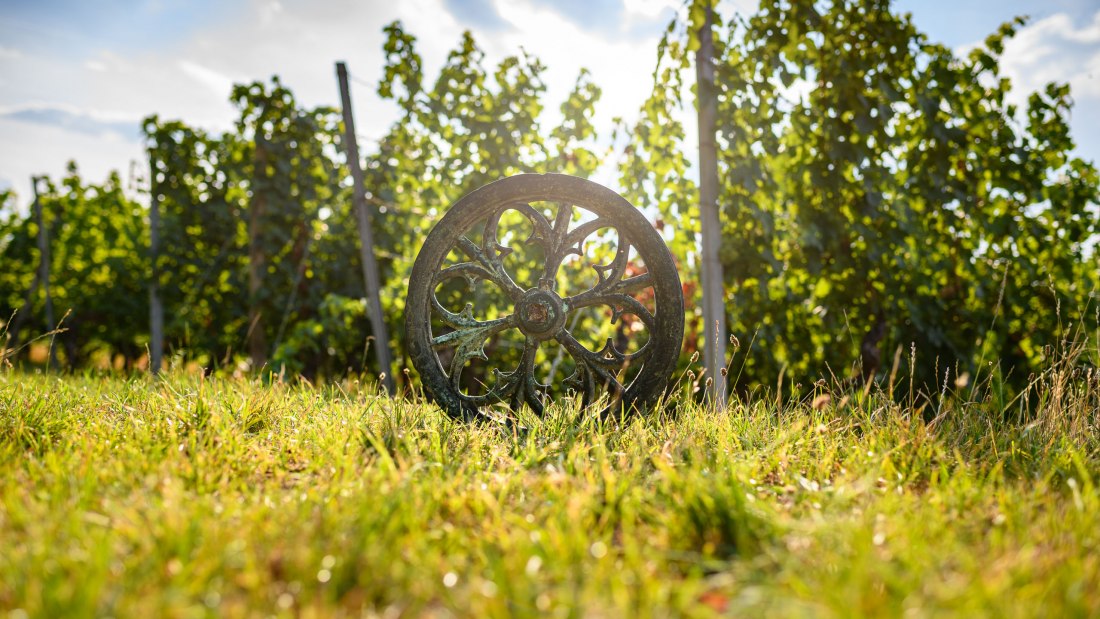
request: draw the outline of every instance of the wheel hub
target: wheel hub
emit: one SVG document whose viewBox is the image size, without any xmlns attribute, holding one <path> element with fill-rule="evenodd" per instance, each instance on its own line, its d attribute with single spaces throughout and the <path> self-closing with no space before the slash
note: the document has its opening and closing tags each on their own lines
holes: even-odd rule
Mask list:
<svg viewBox="0 0 1100 619">
<path fill-rule="evenodd" d="M 565 307 L 560 297 L 552 291 L 536 289 L 527 292 L 524 296 L 515 306 L 515 311 L 521 331 L 526 335 L 542 339 L 547 339 L 554 336 L 564 326 L 566 315 Z"/>
</svg>

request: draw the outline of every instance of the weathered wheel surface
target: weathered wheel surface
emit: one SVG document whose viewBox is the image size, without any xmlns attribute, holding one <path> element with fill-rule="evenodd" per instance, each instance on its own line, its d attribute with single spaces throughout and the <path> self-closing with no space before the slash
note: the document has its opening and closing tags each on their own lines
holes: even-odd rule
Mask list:
<svg viewBox="0 0 1100 619">
<path fill-rule="evenodd" d="M 500 415 L 494 408 L 507 405 L 516 413 L 525 405 L 540 416 L 548 399 L 573 392 L 581 394 L 585 406 L 603 402 L 602 415 L 646 408 L 662 394 L 675 365 L 683 341 L 683 294 L 675 264 L 661 236 L 639 210 L 609 188 L 573 176 L 524 174 L 495 181 L 459 199 L 427 236 L 413 266 L 406 303 L 406 334 L 410 356 L 428 395 L 450 415 L 465 419 Z"/>
</svg>

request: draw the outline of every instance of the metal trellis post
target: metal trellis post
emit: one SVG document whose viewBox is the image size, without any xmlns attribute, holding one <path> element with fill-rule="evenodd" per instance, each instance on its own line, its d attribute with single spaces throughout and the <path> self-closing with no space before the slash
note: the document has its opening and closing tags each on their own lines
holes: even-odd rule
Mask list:
<svg viewBox="0 0 1100 619">
<path fill-rule="evenodd" d="M 368 312 L 375 341 L 374 345 L 377 362 L 383 375 L 382 381 L 388 393 L 393 395 L 395 391 L 388 334 L 380 301 L 380 279 L 374 253 L 373 233 L 366 200 L 363 170 L 361 166 L 352 112 L 347 70 L 344 62 L 337 62 L 336 67 L 341 97 L 347 152 L 347 161 L 354 183 L 354 201 L 360 239 L 360 253 L 368 305 Z"/>
<path fill-rule="evenodd" d="M 697 99 L 699 137 L 700 205 L 702 232 L 702 277 L 705 335 L 704 359 L 707 375 L 711 378 L 708 396 L 720 410 L 725 408 L 727 379 L 724 375 L 727 334 L 724 300 L 723 273 L 718 254 L 721 237 L 721 228 L 717 198 L 717 180 L 716 115 L 717 100 L 714 83 L 713 46 L 712 34 L 713 8 L 708 1 L 703 25 L 699 32 L 699 47 L 696 53 Z"/>
</svg>

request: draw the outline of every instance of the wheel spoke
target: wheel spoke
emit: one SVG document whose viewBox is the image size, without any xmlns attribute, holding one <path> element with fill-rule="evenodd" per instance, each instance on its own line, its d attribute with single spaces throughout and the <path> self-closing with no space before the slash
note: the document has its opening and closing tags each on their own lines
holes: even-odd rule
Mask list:
<svg viewBox="0 0 1100 619">
<path fill-rule="evenodd" d="M 478 280 L 492 280 L 492 273 L 482 265 L 471 262 L 464 262 L 446 268 L 437 273 L 433 278 L 430 298 L 433 310 L 440 316 L 444 323 L 455 329 L 472 328 L 480 327 L 486 323 L 476 320 L 473 315 L 473 304 L 467 303 L 461 312 L 455 313 L 445 308 L 439 300 L 437 294 L 437 287 L 444 282 L 462 277 L 472 285 Z"/>
<path fill-rule="evenodd" d="M 520 363 L 516 370 L 508 375 L 513 389 L 510 402 L 513 410 L 518 410 L 525 402 L 537 415 L 542 416 L 544 408 L 542 398 L 548 387 L 538 382 L 534 375 L 534 365 L 535 357 L 538 347 L 538 341 L 528 336 L 525 342 L 522 358 Z"/>
<path fill-rule="evenodd" d="M 436 294 L 435 287 L 443 282 L 462 277 L 472 282 L 481 279 L 492 279 L 492 274 L 485 266 L 471 262 L 466 262 L 447 267 L 434 276 L 430 296 L 432 308 L 440 317 L 442 322 L 454 330 L 434 337 L 430 340 L 434 349 L 454 347 L 455 351 L 449 365 L 449 379 L 457 391 L 460 386 L 462 371 L 468 361 L 475 358 L 488 360 L 484 350 L 484 342 L 494 335 L 514 325 L 515 321 L 512 315 L 488 321 L 479 321 L 473 317 L 473 304 L 467 302 L 462 311 L 455 313 L 443 307 Z"/>
<path fill-rule="evenodd" d="M 524 292 L 523 288 L 515 283 L 504 267 L 501 258 L 512 253 L 513 249 L 498 243 L 501 216 L 508 210 L 514 210 L 520 212 L 531 222 L 534 229 L 526 243 L 536 243 L 542 245 L 549 255 L 551 249 L 553 232 L 546 218 L 527 203 L 519 202 L 497 209 L 489 215 L 485 222 L 479 260 L 484 260 L 486 267 L 494 273 L 498 284 L 514 301 Z"/>
<path fill-rule="evenodd" d="M 477 326 L 477 322 L 472 315 L 472 305 L 468 304 L 461 312 L 457 314 L 445 308 L 439 300 L 437 294 L 439 285 L 453 279 L 464 278 L 472 289 L 477 280 L 492 280 L 494 275 L 479 263 L 467 262 L 450 266 L 437 273 L 433 278 L 430 296 L 433 309 L 440 315 L 445 323 L 453 328 Z"/>
<path fill-rule="evenodd" d="M 620 282 L 625 272 L 628 262 L 630 243 L 620 234 L 620 241 L 615 256 L 609 264 L 601 265 L 590 263 L 591 267 L 597 272 L 598 280 L 591 290 L 592 294 L 600 294 L 608 290 L 614 285 Z"/>
<path fill-rule="evenodd" d="M 528 243 L 534 242 L 542 245 L 547 252 L 551 251 L 555 243 L 554 238 L 556 231 L 544 215 L 527 203 L 521 202 L 512 205 L 511 208 L 521 213 L 532 223 L 533 229 L 532 233 L 525 242 Z M 498 222 L 503 210 L 497 214 Z"/>
<path fill-rule="evenodd" d="M 651 332 L 656 328 L 656 319 L 650 311 L 639 301 L 633 297 L 626 294 L 619 293 L 589 294 L 587 292 L 564 300 L 570 311 L 596 305 L 606 305 L 612 308 L 612 323 L 616 322 L 623 313 L 628 313 L 639 317 Z"/>
<path fill-rule="evenodd" d="M 632 364 L 643 362 L 651 355 L 653 349 L 649 340 L 633 353 L 626 353 L 621 351 L 615 346 L 613 338 L 608 337 L 601 349 L 594 352 L 579 344 L 586 352 L 586 359 L 597 365 L 618 370 L 623 369 Z M 569 337 L 574 339 L 572 334 L 562 331 Z"/>
<path fill-rule="evenodd" d="M 502 331 L 515 325 L 514 314 L 490 321 L 477 321 L 471 319 L 467 322 L 450 324 L 455 330 L 432 338 L 432 346 L 437 349 L 452 346 L 459 346 L 468 341 L 480 339 L 481 344 L 490 337 Z M 465 310 L 460 314 L 451 316 L 460 316 L 464 321 L 467 315 Z"/>
<path fill-rule="evenodd" d="M 459 316 L 463 318 L 464 326 L 459 326 L 453 331 L 432 338 L 432 345 L 434 349 L 449 347 L 455 347 L 455 352 L 450 362 L 449 377 L 452 384 L 457 391 L 460 386 L 462 371 L 468 361 L 475 358 L 489 361 L 484 349 L 484 342 L 497 333 L 514 325 L 514 319 L 511 315 L 491 321 L 480 322 L 469 318 L 468 306 Z"/>
<path fill-rule="evenodd" d="M 564 243 L 566 246 L 575 248 L 579 251 L 579 247 L 582 242 L 595 231 L 604 228 L 619 229 L 608 219 L 603 217 L 599 217 L 595 219 L 584 223 L 568 233 L 565 238 Z"/>
<path fill-rule="evenodd" d="M 438 272 L 433 278 L 433 286 L 437 286 L 443 282 L 461 277 L 465 279 L 472 285 L 478 280 L 492 280 L 494 274 L 481 264 L 473 262 L 463 262 L 445 268 Z"/>
<path fill-rule="evenodd" d="M 618 282 L 611 286 L 608 292 L 617 294 L 620 293 L 629 295 L 633 295 L 648 287 L 651 287 L 653 283 L 651 274 L 647 272 Z"/>
<path fill-rule="evenodd" d="M 592 351 L 581 344 L 565 330 L 556 338 L 577 362 L 578 370 L 567 381 L 569 385 L 577 387 L 589 398 L 589 393 L 594 387 L 593 382 L 605 382 L 630 366 L 645 362 L 655 350 L 654 335 L 657 331 L 656 319 L 642 303 L 630 296 L 616 293 L 583 297 L 581 305 L 570 305 L 571 310 L 594 305 L 606 305 L 612 308 L 611 322 L 616 323 L 624 313 L 636 315 L 649 331 L 650 337 L 637 351 L 630 353 L 623 352 L 616 347 L 613 338 L 608 337 L 600 351 Z M 622 386 L 616 378 L 614 384 L 621 390 Z"/>
<path fill-rule="evenodd" d="M 582 244 L 587 237 L 597 230 L 609 227 L 615 230 L 619 239 L 615 255 L 608 264 L 588 263 L 597 273 L 597 283 L 590 289 L 578 295 L 573 299 L 592 297 L 611 292 L 629 292 L 633 289 L 641 289 L 649 285 L 649 279 L 634 282 L 628 287 L 618 288 L 628 267 L 631 243 L 621 231 L 604 218 L 598 218 L 579 226 L 565 236 L 554 266 L 554 270 L 570 252 L 583 256 Z M 548 261 L 548 271 L 550 266 Z"/>
<path fill-rule="evenodd" d="M 573 205 L 567 202 L 559 202 L 557 205 L 558 209 L 553 228 L 555 244 L 559 246 L 563 244 L 568 234 L 568 227 L 572 219 Z"/>
<path fill-rule="evenodd" d="M 617 401 L 621 397 L 624 387 L 615 375 L 622 366 L 619 361 L 605 358 L 601 353 L 590 351 L 576 340 L 568 331 L 562 331 L 555 338 L 573 358 L 577 366 L 576 372 L 568 380 L 572 385 L 581 385 L 585 405 L 590 404 L 595 398 L 596 387 L 601 383 L 611 395 L 613 401 Z"/>
<path fill-rule="evenodd" d="M 478 264 L 484 267 L 487 278 L 494 283 L 513 300 L 517 299 L 523 294 L 523 290 L 516 284 L 504 269 L 497 250 L 503 247 L 493 242 L 495 247 L 491 250 L 485 250 L 463 235 L 458 239 L 456 246 Z"/>
<path fill-rule="evenodd" d="M 550 244 L 547 248 L 544 271 L 542 276 L 539 280 L 539 287 L 545 290 L 550 290 L 555 287 L 557 271 L 565 257 L 571 253 L 580 253 L 580 249 L 569 245 L 567 241 L 569 232 L 568 228 L 572 218 L 573 204 L 560 201 L 553 226 Z"/>
<path fill-rule="evenodd" d="M 564 382 L 565 386 L 573 389 L 582 395 L 582 405 L 587 406 L 596 400 L 596 386 L 593 374 L 588 368 L 588 365 L 578 364 L 572 375 L 566 378 Z"/>
<path fill-rule="evenodd" d="M 456 382 L 452 383 L 461 398 L 476 406 L 506 402 L 514 410 L 518 410 L 525 403 L 537 414 L 541 416 L 544 409 L 543 398 L 549 386 L 539 383 L 534 376 L 534 363 L 538 342 L 532 338 L 527 338 L 519 365 L 516 369 L 510 372 L 502 372 L 495 368 L 491 371 L 496 378 L 496 383 L 489 393 L 482 395 L 470 395 L 462 393 Z"/>
<path fill-rule="evenodd" d="M 616 301 L 621 297 L 635 293 L 652 285 L 652 277 L 648 272 L 625 280 L 622 279 L 628 265 L 630 243 L 620 232 L 620 241 L 615 256 L 609 264 L 605 265 L 589 264 L 597 272 L 598 282 L 586 291 L 565 299 L 565 303 L 572 309 L 597 304 L 613 304 L 609 301 Z"/>
</svg>

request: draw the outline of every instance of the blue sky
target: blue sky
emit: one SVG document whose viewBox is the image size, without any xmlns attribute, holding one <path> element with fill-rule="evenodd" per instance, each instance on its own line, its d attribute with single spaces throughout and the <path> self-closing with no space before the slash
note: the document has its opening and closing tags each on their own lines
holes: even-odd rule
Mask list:
<svg viewBox="0 0 1100 619">
<path fill-rule="evenodd" d="M 346 60 L 356 81 L 352 92 L 359 131 L 368 139 L 380 137 L 397 113 L 372 92 L 381 68 L 382 25 L 399 18 L 416 37 L 430 77 L 466 28 L 473 30 L 490 63 L 523 47 L 545 61 L 551 113 L 584 66 L 606 92 L 596 118 L 606 131 L 613 116 L 632 117 L 649 88 L 657 37 L 680 4 L 679 0 L 353 0 L 314 1 L 296 0 L 153 0 L 80 2 L 74 0 L 0 1 L 0 186 L 14 186 L 25 197 L 30 174 L 61 174 L 68 159 L 75 159 L 86 176 L 99 180 L 112 168 L 127 174 L 133 160 L 143 166 L 138 128 L 141 118 L 153 112 L 214 130 L 229 128 L 234 114 L 227 97 L 231 83 L 280 75 L 305 104 L 338 104 L 333 61 Z M 1072 122 L 1081 155 L 1100 161 L 1100 114 L 1090 111 L 1100 107 L 1100 0 L 898 0 L 895 7 L 912 12 L 917 25 L 933 39 L 958 49 L 979 42 L 1001 23 L 1023 13 L 1033 19 L 1006 51 L 1003 68 L 1014 80 L 1019 98 L 1050 80 L 1070 81 L 1077 103 Z M 722 0 L 726 10 L 752 11 L 754 0 Z"/>
<path fill-rule="evenodd" d="M 917 25 L 934 39 L 953 47 L 957 47 L 979 40 L 996 29 L 999 25 L 1015 16 L 1030 16 L 1034 21 L 1057 14 L 1064 14 L 1077 23 L 1088 23 L 1100 9 L 1100 1 L 1096 0 L 927 0 L 897 0 L 894 5 L 901 11 L 911 12 Z"/>
</svg>

